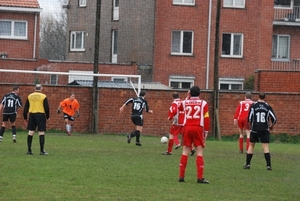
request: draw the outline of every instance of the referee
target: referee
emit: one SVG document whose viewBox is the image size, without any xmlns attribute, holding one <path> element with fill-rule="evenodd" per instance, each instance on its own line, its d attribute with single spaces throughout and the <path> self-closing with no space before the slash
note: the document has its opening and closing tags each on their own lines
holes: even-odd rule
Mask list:
<svg viewBox="0 0 300 201">
<path fill-rule="evenodd" d="M 49 106 L 48 102 L 47 97 L 45 94 L 41 93 L 42 87 L 42 85 L 38 84 L 35 87 L 35 92 L 31 93 L 28 97 L 25 104 L 23 112 L 23 116 L 26 124 L 27 124 L 27 129 L 29 130 L 27 140 L 28 151 L 26 153 L 30 155 L 33 154 L 31 149 L 33 136 L 36 129 L 37 128 L 38 129 L 40 148 L 40 155 L 48 155 L 48 154 L 44 149 L 45 140 L 46 122 L 50 120 Z M 27 115 L 29 112 L 29 119 L 27 119 Z"/>
</svg>

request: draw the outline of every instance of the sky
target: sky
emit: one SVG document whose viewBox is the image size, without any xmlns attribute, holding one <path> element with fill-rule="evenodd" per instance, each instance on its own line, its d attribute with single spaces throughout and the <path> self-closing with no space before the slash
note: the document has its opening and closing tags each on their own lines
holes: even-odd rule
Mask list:
<svg viewBox="0 0 300 201">
<path fill-rule="evenodd" d="M 43 15 L 47 13 L 50 13 L 55 15 L 55 14 L 60 12 L 61 10 L 61 4 L 62 0 L 38 0 L 39 3 L 41 8 L 43 9 L 41 13 L 41 15 Z"/>
</svg>

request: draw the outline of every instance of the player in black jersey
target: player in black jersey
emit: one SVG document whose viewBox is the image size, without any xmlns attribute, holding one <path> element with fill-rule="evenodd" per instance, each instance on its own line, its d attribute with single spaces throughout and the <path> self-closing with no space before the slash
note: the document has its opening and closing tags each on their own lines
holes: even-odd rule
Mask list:
<svg viewBox="0 0 300 201">
<path fill-rule="evenodd" d="M 9 119 L 11 123 L 13 142 L 16 142 L 16 128 L 15 124 L 17 113 L 17 111 L 18 107 L 22 107 L 22 104 L 21 99 L 18 95 L 19 91 L 19 87 L 17 86 L 13 86 L 13 88 L 12 92 L 5 94 L 0 104 L 0 114 L 2 110 L 3 112 L 3 119 L 1 128 L 0 133 L 0 142 L 1 142 L 5 131 L 6 123 Z"/>
<path fill-rule="evenodd" d="M 265 93 L 259 93 L 259 99 L 257 102 L 253 103 L 250 109 L 248 116 L 248 121 L 251 125 L 250 139 L 250 143 L 248 151 L 246 157 L 246 165 L 243 166 L 244 169 L 250 169 L 250 164 L 253 154 L 253 150 L 256 142 L 257 142 L 261 141 L 267 166 L 267 170 L 272 170 L 271 165 L 271 158 L 269 148 L 270 134 L 270 130 L 272 130 L 274 125 L 276 122 L 276 117 L 274 112 L 271 106 L 264 101 L 265 97 Z"/>
<path fill-rule="evenodd" d="M 120 109 L 120 114 L 124 109 L 124 108 L 127 104 L 132 103 L 132 110 L 131 119 L 134 125 L 136 125 L 136 130 L 135 130 L 129 135 L 127 135 L 127 142 L 130 143 L 131 139 L 131 138 L 136 137 L 136 145 L 138 146 L 142 146 L 142 144 L 140 142 L 140 133 L 142 132 L 143 126 L 143 115 L 142 115 L 144 108 L 145 110 L 145 111 L 152 114 L 154 112 L 151 110 L 149 110 L 148 104 L 145 98 L 146 93 L 143 91 L 141 91 L 138 98 L 130 98 L 126 101 L 125 101 L 123 105 Z"/>
</svg>

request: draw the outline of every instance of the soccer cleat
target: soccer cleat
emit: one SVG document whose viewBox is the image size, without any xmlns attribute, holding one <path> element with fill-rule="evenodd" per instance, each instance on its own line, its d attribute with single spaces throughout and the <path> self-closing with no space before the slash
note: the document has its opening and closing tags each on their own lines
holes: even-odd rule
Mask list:
<svg viewBox="0 0 300 201">
<path fill-rule="evenodd" d="M 13 137 L 13 142 L 16 143 L 16 137 Z"/>
<path fill-rule="evenodd" d="M 245 169 L 250 169 L 250 165 L 247 165 L 247 164 L 242 167 Z"/>
<path fill-rule="evenodd" d="M 175 146 L 175 149 L 178 149 L 182 146 L 179 144 Z"/>
<path fill-rule="evenodd" d="M 271 166 L 267 166 L 266 169 L 268 170 L 272 170 Z"/>
<path fill-rule="evenodd" d="M 136 146 L 141 146 L 143 145 L 139 142 L 136 142 Z"/>
<path fill-rule="evenodd" d="M 204 178 L 200 179 L 197 179 L 197 183 L 205 184 L 209 184 L 209 181 L 204 179 Z"/>
<path fill-rule="evenodd" d="M 166 152 L 168 151 L 164 152 L 163 151 L 162 155 L 172 155 L 172 152 Z"/>
<path fill-rule="evenodd" d="M 243 150 L 240 150 L 239 153 L 243 154 Z"/>
<path fill-rule="evenodd" d="M 41 151 L 40 154 L 41 155 L 47 155 L 49 154 L 45 151 Z"/>
<path fill-rule="evenodd" d="M 71 132 L 67 132 L 68 137 L 69 136 L 72 136 Z"/>
<path fill-rule="evenodd" d="M 129 135 L 127 135 L 127 143 L 130 144 L 131 138 L 131 136 Z"/>
<path fill-rule="evenodd" d="M 193 156 L 194 155 L 196 151 L 195 152 L 195 148 L 194 147 L 191 151 L 191 154 L 189 155 Z"/>
<path fill-rule="evenodd" d="M 181 182 L 185 182 L 184 178 L 179 178 L 179 180 L 177 181 Z"/>
<path fill-rule="evenodd" d="M 27 151 L 26 155 L 27 154 L 28 155 L 32 155 L 33 153 L 31 151 Z"/>
</svg>

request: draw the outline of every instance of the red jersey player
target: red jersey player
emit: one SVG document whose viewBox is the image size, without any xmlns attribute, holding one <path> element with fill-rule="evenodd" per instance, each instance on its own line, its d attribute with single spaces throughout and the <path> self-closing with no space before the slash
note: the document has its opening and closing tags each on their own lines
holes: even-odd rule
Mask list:
<svg viewBox="0 0 300 201">
<path fill-rule="evenodd" d="M 183 111 L 179 111 L 178 109 L 182 102 L 179 97 L 179 95 L 176 91 L 172 96 L 173 96 L 173 101 L 169 110 L 168 114 L 168 118 L 169 120 L 173 120 L 173 122 L 170 129 L 168 145 L 167 151 L 162 153 L 164 155 L 172 155 L 172 149 L 175 142 L 176 145 L 175 149 L 177 149 L 181 146 L 180 145 L 178 138 L 178 135 L 182 133 L 182 130 L 185 116 L 185 112 Z"/>
<path fill-rule="evenodd" d="M 243 153 L 244 133 L 246 133 L 246 153 L 247 151 L 249 146 L 250 138 L 250 126 L 248 122 L 248 114 L 251 106 L 253 102 L 251 99 L 252 96 L 250 92 L 247 92 L 245 95 L 245 100 L 240 102 L 236 110 L 234 117 L 234 125 L 237 125 L 239 129 L 240 136 L 239 137 L 239 147 L 240 153 Z"/>
<path fill-rule="evenodd" d="M 208 184 L 209 182 L 203 178 L 204 164 L 203 151 L 205 147 L 205 141 L 207 137 L 210 125 L 209 111 L 207 102 L 199 98 L 200 93 L 200 89 L 197 85 L 190 88 L 190 95 L 191 95 L 190 99 L 184 100 L 178 109 L 185 111 L 185 118 L 183 132 L 183 139 L 182 143 L 183 147 L 183 151 L 180 159 L 179 174 L 179 182 L 185 182 L 184 178 L 189 154 L 192 146 L 196 147 L 196 156 L 197 178 L 197 183 Z"/>
</svg>

